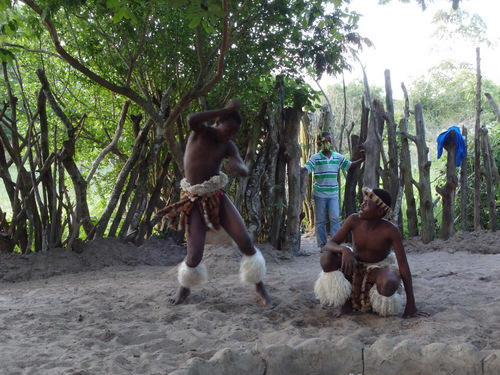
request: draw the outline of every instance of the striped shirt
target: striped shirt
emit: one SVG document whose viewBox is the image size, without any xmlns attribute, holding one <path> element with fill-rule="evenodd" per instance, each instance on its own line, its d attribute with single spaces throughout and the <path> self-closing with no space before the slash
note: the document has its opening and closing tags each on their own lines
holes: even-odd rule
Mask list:
<svg viewBox="0 0 500 375">
<path fill-rule="evenodd" d="M 319 153 L 313 154 L 304 166 L 308 171 L 310 173 L 314 172 L 314 182 L 313 187 L 315 196 L 322 198 L 333 198 L 338 197 L 338 193 L 339 187 L 337 178 L 339 170 L 347 170 L 351 167 L 351 162 L 341 154 L 332 151 L 332 155 L 330 158 L 324 155 L 321 150 Z"/>
</svg>

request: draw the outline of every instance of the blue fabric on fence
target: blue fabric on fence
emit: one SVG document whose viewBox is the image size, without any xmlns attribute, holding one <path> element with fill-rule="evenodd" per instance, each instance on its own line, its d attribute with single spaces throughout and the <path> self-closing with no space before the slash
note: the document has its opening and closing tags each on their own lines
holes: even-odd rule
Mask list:
<svg viewBox="0 0 500 375">
<path fill-rule="evenodd" d="M 446 131 L 442 133 L 437 137 L 438 149 L 438 153 L 437 157 L 438 159 L 442 156 L 443 146 L 448 144 L 450 140 L 450 133 L 453 129 L 455 132 L 455 137 L 454 137 L 456 153 L 456 165 L 460 166 L 463 158 L 467 152 L 467 148 L 463 136 L 461 135 L 460 128 L 456 126 L 452 126 Z"/>
</svg>

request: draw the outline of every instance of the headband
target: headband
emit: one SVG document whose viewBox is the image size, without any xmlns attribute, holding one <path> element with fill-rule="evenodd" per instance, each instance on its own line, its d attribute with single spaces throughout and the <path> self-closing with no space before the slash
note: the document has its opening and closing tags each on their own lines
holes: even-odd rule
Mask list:
<svg viewBox="0 0 500 375">
<path fill-rule="evenodd" d="M 389 206 L 384 202 L 382 200 L 379 196 L 374 193 L 372 189 L 367 187 L 363 187 L 362 190 L 363 194 L 367 196 L 369 198 L 375 203 L 377 207 L 382 208 L 385 212 L 387 217 L 391 217 L 392 210 L 390 206 Z"/>
</svg>

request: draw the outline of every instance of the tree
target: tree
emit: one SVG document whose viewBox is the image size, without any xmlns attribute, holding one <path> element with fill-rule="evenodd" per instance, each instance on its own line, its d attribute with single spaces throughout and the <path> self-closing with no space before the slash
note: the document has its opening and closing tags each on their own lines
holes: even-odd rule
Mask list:
<svg viewBox="0 0 500 375">
<path fill-rule="evenodd" d="M 250 97 L 247 118 L 252 119 L 259 106 L 257 98 L 261 94 L 273 101 L 273 71 L 297 77 L 310 68 L 319 76 L 324 72 L 338 72 L 346 66 L 343 54 L 347 45 L 357 46 L 363 41 L 355 31 L 357 18 L 336 7 L 327 9 L 327 1 L 228 2 L 212 3 L 196 1 L 96 1 L 22 0 L 13 6 L 2 3 L 2 37 L 5 43 L 0 55 L 4 62 L 24 61 L 20 72 L 6 69 L 20 88 L 23 80 L 38 90 L 41 83 L 33 73 L 40 65 L 39 78 L 46 77 L 43 93 L 54 98 L 47 113 L 47 135 L 53 150 L 33 159 L 45 166 L 48 174 L 58 175 L 62 189 L 57 197 L 60 206 L 66 207 L 68 215 L 59 228 L 60 233 L 69 222 L 72 240 L 79 236 L 79 227 L 83 222 L 88 238 L 117 233 L 121 236 L 151 232 L 149 221 L 156 208 L 178 197 L 176 185 L 183 173 L 182 155 L 187 129 L 183 116 L 187 111 L 207 106 L 218 106 L 232 96 Z M 61 192 L 65 189 L 65 173 L 75 177 L 81 187 L 78 208 L 88 205 L 85 190 L 105 192 L 104 203 L 99 202 L 100 212 L 73 211 L 72 192 L 63 200 Z M 26 110 L 18 125 L 27 128 L 30 121 L 38 127 L 38 111 L 31 117 Z M 66 164 L 66 173 L 58 164 L 69 148 L 73 165 Z M 23 108 L 38 107 L 30 95 L 21 95 Z M 6 107 L 4 121 L 12 121 L 12 107 Z M 112 173 L 113 181 L 96 180 L 104 173 Z M 101 167 L 92 167 L 91 160 L 101 160 Z M 66 133 L 52 131 L 62 125 Z M 19 155 L 27 150 L 21 142 Z M 260 138 L 263 132 L 252 132 Z M 244 138 L 242 150 L 248 146 Z"/>
<path fill-rule="evenodd" d="M 429 2 L 433 2 L 433 0 L 415 0 L 422 8 L 423 11 L 425 11 Z M 459 9 L 460 0 L 449 0 L 449 1 L 452 5 L 452 9 L 457 10 Z M 379 0 L 380 4 L 386 4 L 392 1 L 390 0 Z M 403 3 L 407 3 L 411 1 L 412 0 L 398 0 Z"/>
</svg>

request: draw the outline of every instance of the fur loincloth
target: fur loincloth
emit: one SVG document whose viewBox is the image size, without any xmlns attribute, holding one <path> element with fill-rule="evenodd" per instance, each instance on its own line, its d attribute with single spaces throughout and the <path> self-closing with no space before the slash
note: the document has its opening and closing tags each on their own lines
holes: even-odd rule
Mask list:
<svg viewBox="0 0 500 375">
<path fill-rule="evenodd" d="M 394 253 L 391 252 L 383 261 L 376 263 L 371 263 L 357 262 L 355 272 L 353 276 L 353 285 L 351 295 L 353 311 L 369 312 L 372 308 L 372 304 L 370 298 L 370 292 L 375 283 L 375 270 L 381 268 L 388 267 L 392 268 L 399 276 L 399 271 Z"/>
<path fill-rule="evenodd" d="M 169 220 L 169 228 L 180 231 L 189 232 L 190 214 L 196 204 L 203 217 L 207 230 L 212 229 L 218 230 L 221 226 L 219 218 L 220 202 L 220 198 L 225 191 L 221 189 L 227 185 L 228 179 L 226 174 L 220 172 L 220 174 L 212 177 L 208 180 L 200 184 L 192 185 L 184 178 L 181 182 L 181 188 L 183 192 L 181 199 L 177 202 L 168 206 L 157 212 L 157 215 L 164 215 L 163 220 Z"/>
<path fill-rule="evenodd" d="M 395 255 L 391 252 L 386 259 L 377 263 L 369 263 L 357 262 L 356 268 L 352 284 L 346 279 L 343 273 L 339 270 L 331 272 L 321 272 L 316 282 L 314 290 L 316 296 L 322 304 L 327 304 L 333 307 L 341 307 L 351 298 L 353 310 L 365 312 L 372 311 L 382 316 L 398 315 L 401 310 L 403 303 L 402 286 L 393 295 L 389 297 L 382 296 L 378 293 L 374 278 L 374 271 L 379 268 L 390 267 L 399 275 L 399 271 Z"/>
</svg>

